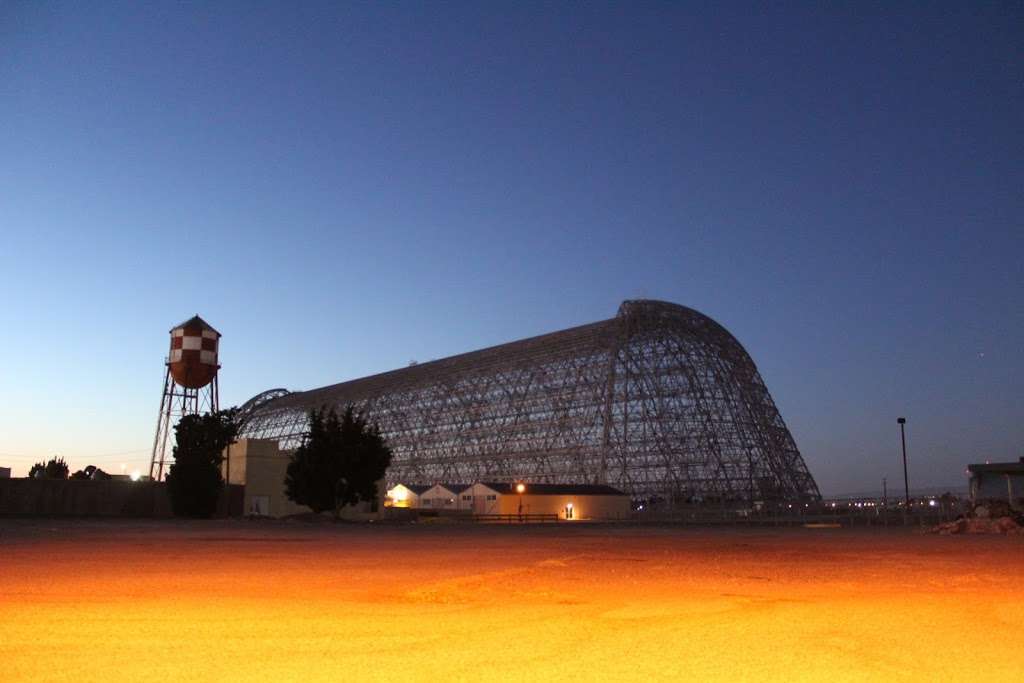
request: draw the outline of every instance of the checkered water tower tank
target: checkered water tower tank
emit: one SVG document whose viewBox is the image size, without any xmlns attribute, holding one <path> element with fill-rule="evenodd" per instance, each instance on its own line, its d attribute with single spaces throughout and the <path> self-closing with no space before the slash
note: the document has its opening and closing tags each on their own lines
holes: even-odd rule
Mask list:
<svg viewBox="0 0 1024 683">
<path fill-rule="evenodd" d="M 171 375 L 175 382 L 184 387 L 196 389 L 206 386 L 214 379 L 219 368 L 218 359 L 218 345 L 221 334 L 197 315 L 170 330 L 171 338 L 170 351 L 168 362 Z"/>
</svg>

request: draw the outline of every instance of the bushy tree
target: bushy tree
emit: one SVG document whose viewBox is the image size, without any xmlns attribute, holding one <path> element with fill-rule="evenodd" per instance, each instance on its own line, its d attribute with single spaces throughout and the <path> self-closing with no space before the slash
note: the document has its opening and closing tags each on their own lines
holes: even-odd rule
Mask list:
<svg viewBox="0 0 1024 683">
<path fill-rule="evenodd" d="M 235 440 L 239 429 L 236 419 L 237 408 L 204 414 L 183 416 L 175 427 L 176 444 L 173 451 L 174 459 L 167 476 L 167 485 L 173 511 L 176 516 L 207 518 L 214 514 L 224 483 L 220 468 L 223 450 Z"/>
<path fill-rule="evenodd" d="M 291 458 L 285 478 L 286 496 L 295 503 L 308 506 L 315 512 L 333 509 L 337 514 L 342 507 L 364 501 L 374 501 L 377 495 L 376 483 L 383 477 L 391 459 L 391 453 L 376 424 L 370 424 L 363 415 L 356 414 L 353 406 L 347 406 L 340 418 L 333 409 L 313 410 L 309 416 L 309 431 Z"/>
<path fill-rule="evenodd" d="M 39 462 L 34 464 L 29 472 L 29 478 L 58 479 L 68 479 L 69 467 L 63 458 L 55 457 L 45 463 Z"/>
<path fill-rule="evenodd" d="M 112 476 L 101 469 L 93 465 L 90 465 L 82 470 L 78 470 L 69 477 L 73 480 L 108 480 L 112 479 Z"/>
</svg>

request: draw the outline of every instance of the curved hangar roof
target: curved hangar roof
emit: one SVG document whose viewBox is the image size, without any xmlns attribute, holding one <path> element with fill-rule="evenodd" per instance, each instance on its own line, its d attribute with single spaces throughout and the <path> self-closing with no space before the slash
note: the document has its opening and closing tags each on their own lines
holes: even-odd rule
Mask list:
<svg viewBox="0 0 1024 683">
<path fill-rule="evenodd" d="M 527 481 L 557 483 L 604 483 L 625 490 L 635 498 L 695 502 L 717 500 L 820 499 L 816 485 L 749 355 L 727 330 L 701 313 L 672 303 L 642 300 L 623 302 L 614 318 L 308 391 L 289 393 L 274 389 L 249 400 L 243 437 L 279 439 L 285 448 L 298 445 L 306 429 L 308 411 L 324 406 L 342 408 L 350 403 L 378 422 L 394 453 L 388 481 Z"/>
</svg>

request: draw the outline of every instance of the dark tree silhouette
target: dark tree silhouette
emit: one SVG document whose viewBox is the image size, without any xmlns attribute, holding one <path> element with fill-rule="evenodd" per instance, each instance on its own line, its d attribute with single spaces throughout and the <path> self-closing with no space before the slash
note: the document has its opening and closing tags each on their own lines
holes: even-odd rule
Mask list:
<svg viewBox="0 0 1024 683">
<path fill-rule="evenodd" d="M 64 459 L 55 456 L 45 463 L 40 462 L 33 465 L 29 472 L 29 478 L 60 479 L 67 479 L 69 470 L 68 466 Z"/>
<path fill-rule="evenodd" d="M 69 477 L 73 480 L 108 480 L 112 479 L 112 476 L 101 469 L 93 465 L 90 465 L 82 470 L 78 470 Z"/>
<path fill-rule="evenodd" d="M 352 406 L 347 406 L 340 419 L 333 408 L 328 412 L 323 408 L 311 412 L 309 416 L 309 430 L 300 446 L 291 457 L 285 478 L 286 496 L 295 503 L 308 506 L 316 513 L 333 509 L 337 515 L 342 507 L 364 501 L 375 501 L 377 496 L 376 482 L 383 477 L 391 459 L 391 454 L 376 424 L 371 424 L 361 415 L 356 414 Z"/>
<path fill-rule="evenodd" d="M 183 416 L 175 427 L 176 444 L 174 448 L 174 462 L 168 471 L 167 484 L 173 512 L 176 516 L 208 518 L 215 512 L 218 500 L 224 484 L 220 469 L 223 449 L 235 441 L 239 429 L 236 419 L 237 408 L 200 415 Z"/>
</svg>

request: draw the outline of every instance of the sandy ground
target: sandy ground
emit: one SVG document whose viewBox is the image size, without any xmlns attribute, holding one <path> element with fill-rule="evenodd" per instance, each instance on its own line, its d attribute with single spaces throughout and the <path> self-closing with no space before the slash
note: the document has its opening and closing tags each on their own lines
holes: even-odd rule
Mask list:
<svg viewBox="0 0 1024 683">
<path fill-rule="evenodd" d="M 930 536 L 907 530 L 629 528 L 564 524 L 547 526 L 374 526 L 242 521 L 191 522 L 71 522 L 64 520 L 0 520 L 0 681 L 176 680 L 267 681 L 300 680 L 487 681 L 615 680 L 842 681 L 847 680 L 1020 681 L 1024 676 L 1019 640 L 1024 631 L 1024 537 Z"/>
</svg>

